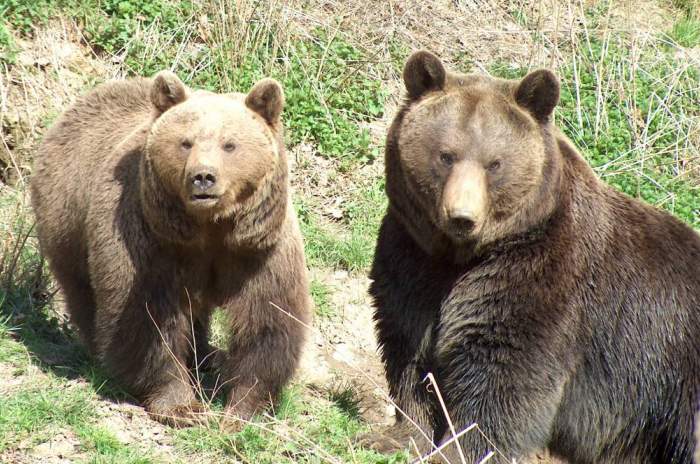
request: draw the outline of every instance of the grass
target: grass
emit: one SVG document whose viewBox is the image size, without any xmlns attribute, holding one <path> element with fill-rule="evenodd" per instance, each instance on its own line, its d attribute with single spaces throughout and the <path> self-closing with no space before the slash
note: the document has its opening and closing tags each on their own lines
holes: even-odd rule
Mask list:
<svg viewBox="0 0 700 464">
<path fill-rule="evenodd" d="M 3 385 L 0 390 L 0 461 L 4 452 L 18 448 L 29 449 L 54 440 L 59 432 L 76 438 L 75 455 L 84 458 L 84 462 L 105 463 L 132 463 L 165 462 L 154 457 L 146 450 L 122 444 L 112 432 L 96 424 L 99 416 L 97 407 L 98 391 L 92 384 L 81 381 L 70 381 L 52 373 L 43 373 L 34 365 L 31 354 L 24 345 L 7 336 L 10 331 L 6 323 L 0 323 L 0 363 L 17 382 L 11 382 L 7 391 L 7 374 L 3 374 Z"/>
<path fill-rule="evenodd" d="M 673 6 L 679 10 L 687 17 L 698 17 L 700 14 L 700 0 L 672 0 Z"/>
<path fill-rule="evenodd" d="M 76 434 L 81 441 L 82 446 L 87 455 L 85 461 L 94 464 L 120 463 L 129 464 L 148 464 L 156 462 L 166 462 L 165 460 L 148 451 L 134 448 L 123 445 L 111 431 L 99 426 L 89 425 L 84 424 L 76 429 Z"/>
<path fill-rule="evenodd" d="M 330 300 L 331 289 L 327 285 L 320 281 L 313 278 L 310 283 L 310 290 L 312 298 L 314 302 L 316 315 L 325 318 L 331 318 L 334 314 L 333 308 L 331 307 Z"/>
<path fill-rule="evenodd" d="M 366 428 L 359 419 L 336 402 L 316 396 L 303 395 L 300 389 L 292 387 L 287 393 L 281 402 L 275 416 L 268 416 L 248 426 L 237 435 L 227 435 L 216 429 L 197 427 L 181 430 L 176 433 L 176 446 L 188 453 L 202 453 L 213 460 L 219 461 L 236 460 L 244 462 L 280 463 L 350 462 L 395 463 L 406 462 L 406 456 L 400 454 L 393 457 L 385 457 L 368 450 L 353 449 L 351 442 L 352 437 Z M 309 454 L 309 448 L 314 450 Z"/>
<path fill-rule="evenodd" d="M 51 432 L 58 427 L 71 427 L 84 422 L 95 412 L 93 403 L 94 399 L 87 388 L 74 387 L 58 382 L 47 381 L 36 387 L 25 386 L 20 390 L 1 399 L 0 430 L 4 438 L 0 446 L 0 452 L 26 438 L 36 443 L 44 441 L 51 436 Z"/>
<path fill-rule="evenodd" d="M 259 77 L 272 76 L 283 82 L 287 103 L 284 114 L 289 152 L 293 158 L 298 147 L 310 147 L 311 154 L 296 167 L 299 179 L 294 202 L 305 240 L 307 261 L 317 275 L 339 269 L 356 274 L 366 273 L 372 261 L 377 231 L 387 205 L 380 160 L 381 144 L 368 128 L 386 118 L 383 108 L 391 106 L 392 78 L 400 74 L 403 62 L 417 42 L 400 25 L 412 19 L 410 11 L 394 18 L 385 42 L 365 38 L 351 26 L 365 19 L 311 16 L 313 2 L 297 7 L 275 0 L 147 0 L 141 3 L 134 0 L 0 0 L 0 92 L 5 92 L 4 83 L 29 81 L 33 73 L 63 80 L 53 68 L 29 69 L 17 59 L 24 42 L 34 40 L 38 29 L 60 18 L 75 20 L 88 55 L 123 75 L 151 75 L 164 68 L 173 69 L 187 84 L 221 92 L 248 89 Z M 152 441 L 125 441 L 104 423 L 104 405 L 131 400 L 87 354 L 56 309 L 55 289 L 38 249 L 24 184 L 21 180 L 14 187 L 0 185 L 0 460 L 47 442 L 60 431 L 76 438 L 76 461 L 96 463 L 208 462 L 392 463 L 407 462 L 408 455 L 382 456 L 352 445 L 356 436 L 365 430 L 358 387 L 343 383 L 320 391 L 292 383 L 275 411 L 261 417 L 235 435 L 221 430 L 216 420 L 205 426 L 178 430 L 165 428 L 166 449 Z M 700 229 L 698 71 L 677 49 L 699 46 L 697 0 L 673 0 L 681 15 L 666 33 L 635 39 L 628 33 L 597 26 L 605 23 L 608 7 L 590 10 L 570 37 L 549 49 L 562 81 L 562 99 L 556 114 L 557 124 L 572 138 L 604 180 L 626 193 L 664 208 Z M 332 305 L 334 293 L 344 291 L 317 278 L 310 283 L 317 316 L 324 324 L 343 323 L 343 312 Z M 538 17 L 522 1 L 509 12 L 514 24 L 527 30 L 537 47 L 557 42 L 550 32 L 536 28 Z M 529 67 L 526 59 L 486 63 L 494 75 L 521 77 Z M 36 137 L 60 111 L 59 105 L 44 105 L 27 137 Z M 227 335 L 224 312 L 216 311 L 213 320 L 213 344 L 225 348 Z M 319 186 L 305 182 L 319 171 L 329 171 L 329 183 Z M 30 155 L 8 146 L 19 166 L 31 165 Z M 0 161 L 6 132 L 5 113 L 18 105 L 14 100 L 0 109 L 3 125 Z M 214 416 L 223 410 L 222 395 L 210 399 Z M 88 76 L 86 86 L 102 81 L 110 72 Z M 461 62 L 468 54 L 458 49 L 448 60 Z M 136 426 L 147 419 L 121 414 Z M 325 208 L 330 202 L 335 206 L 332 215 Z"/>
<path fill-rule="evenodd" d="M 51 13 L 51 3 L 46 0 L 40 0 L 29 2 L 18 0 L 2 0 L 0 3 L 0 17 L 2 17 L 5 25 L 9 24 L 17 31 L 25 35 L 30 35 L 36 26 L 47 22 Z"/>
<path fill-rule="evenodd" d="M 684 47 L 690 48 L 700 46 L 700 19 L 684 18 L 675 23 L 669 35 L 676 43 Z"/>
<path fill-rule="evenodd" d="M 376 178 L 369 181 L 356 181 L 355 189 L 350 193 L 348 200 L 341 205 L 341 220 L 329 220 L 304 201 L 297 201 L 297 211 L 305 240 L 307 259 L 312 266 L 346 270 L 356 272 L 366 270 L 371 263 L 379 225 L 387 206 L 387 201 L 384 194 L 383 179 Z"/>
</svg>

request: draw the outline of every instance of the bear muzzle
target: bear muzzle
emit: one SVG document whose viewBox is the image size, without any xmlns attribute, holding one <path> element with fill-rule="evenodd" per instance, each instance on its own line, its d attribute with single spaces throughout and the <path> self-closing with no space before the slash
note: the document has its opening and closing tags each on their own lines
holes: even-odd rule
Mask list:
<svg viewBox="0 0 700 464">
<path fill-rule="evenodd" d="M 448 212 L 448 216 L 449 226 L 452 230 L 459 231 L 464 234 L 468 234 L 474 229 L 475 225 L 475 220 L 474 216 L 472 212 L 468 210 L 461 209 L 459 210 L 453 210 Z"/>
<path fill-rule="evenodd" d="M 442 196 L 442 222 L 446 233 L 458 240 L 467 240 L 473 236 L 485 218 L 487 203 L 486 180 L 484 170 L 477 163 L 463 162 L 457 164 L 448 177 Z"/>
<path fill-rule="evenodd" d="M 198 208 L 208 208 L 217 204 L 222 194 L 220 182 L 217 182 L 219 175 L 218 169 L 212 166 L 202 165 L 197 165 L 188 170 L 186 174 L 186 186 L 189 193 L 189 205 Z"/>
</svg>

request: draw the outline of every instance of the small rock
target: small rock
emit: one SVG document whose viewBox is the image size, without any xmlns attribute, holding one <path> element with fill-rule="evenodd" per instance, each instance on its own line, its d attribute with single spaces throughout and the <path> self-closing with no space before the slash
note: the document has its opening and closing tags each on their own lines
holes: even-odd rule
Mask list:
<svg viewBox="0 0 700 464">
<path fill-rule="evenodd" d="M 335 346 L 335 350 L 332 355 L 333 359 L 351 365 L 354 363 L 354 358 L 351 347 L 345 343 L 341 343 Z"/>
<path fill-rule="evenodd" d="M 39 459 L 43 462 L 59 463 L 70 462 L 69 458 L 76 453 L 76 447 L 79 445 L 78 440 L 73 437 L 62 433 L 55 436 L 49 441 L 38 445 L 33 448 L 28 452 L 31 456 Z"/>
</svg>

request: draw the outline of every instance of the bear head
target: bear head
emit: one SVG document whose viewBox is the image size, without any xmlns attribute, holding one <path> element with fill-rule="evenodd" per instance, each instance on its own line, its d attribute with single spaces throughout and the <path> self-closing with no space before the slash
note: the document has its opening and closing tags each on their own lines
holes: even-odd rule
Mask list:
<svg viewBox="0 0 700 464">
<path fill-rule="evenodd" d="M 481 75 L 449 73 L 438 58 L 426 51 L 413 53 L 406 63 L 403 74 L 408 97 L 389 131 L 387 146 L 387 191 L 391 206 L 420 245 L 429 252 L 437 248 L 456 247 L 473 251 L 510 235 L 525 232 L 550 214 L 554 206 L 554 196 L 547 193 L 555 180 L 556 140 L 551 134 L 551 116 L 559 97 L 559 85 L 555 76 L 548 70 L 535 71 L 518 81 L 509 81 Z"/>
<path fill-rule="evenodd" d="M 214 224 L 231 226 L 238 235 L 255 233 L 246 229 L 251 227 L 264 228 L 263 219 L 272 217 L 277 227 L 283 218 L 286 201 L 287 168 L 282 139 L 281 113 L 284 105 L 284 96 L 280 84 L 272 79 L 263 79 L 255 84 L 247 94 L 236 93 L 218 94 L 202 90 L 190 90 L 170 71 L 161 71 L 152 81 L 150 96 L 155 115 L 146 140 L 143 172 L 145 177 L 144 201 L 151 226 L 180 241 L 189 241 L 196 233 L 195 228 Z M 269 203 L 269 207 L 260 207 L 261 202 Z M 257 214 L 265 217 L 245 217 Z M 281 215 L 272 212 L 282 209 Z"/>
</svg>

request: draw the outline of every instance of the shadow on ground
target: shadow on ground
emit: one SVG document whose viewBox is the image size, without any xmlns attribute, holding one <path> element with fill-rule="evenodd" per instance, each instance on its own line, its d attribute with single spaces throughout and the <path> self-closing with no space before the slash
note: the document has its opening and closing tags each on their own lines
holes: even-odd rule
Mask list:
<svg viewBox="0 0 700 464">
<path fill-rule="evenodd" d="M 32 363 L 44 372 L 70 380 L 81 379 L 86 380 L 99 395 L 108 400 L 134 402 L 133 398 L 108 376 L 89 354 L 80 341 L 78 335 L 68 322 L 64 314 L 57 310 L 61 305 L 57 289 L 52 283 L 43 259 L 39 255 L 21 257 L 13 267 L 16 272 L 3 272 L 3 278 L 0 282 L 0 320 L 11 329 L 9 333 L 11 338 L 25 346 L 31 357 Z"/>
<path fill-rule="evenodd" d="M 65 313 L 62 309 L 61 293 L 49 277 L 48 271 L 42 258 L 36 257 L 29 263 L 23 263 L 23 271 L 19 277 L 4 279 L 0 284 L 0 322 L 11 328 L 10 335 L 14 340 L 24 345 L 30 354 L 33 364 L 43 371 L 69 380 L 82 379 L 89 383 L 96 393 L 106 400 L 139 404 L 118 382 L 110 377 L 105 369 L 90 354 L 81 341 L 75 328 L 71 326 Z M 193 376 L 201 382 L 201 388 L 196 389 L 204 396 L 204 400 L 223 407 L 224 399 L 215 370 L 211 369 L 204 369 Z"/>
</svg>

